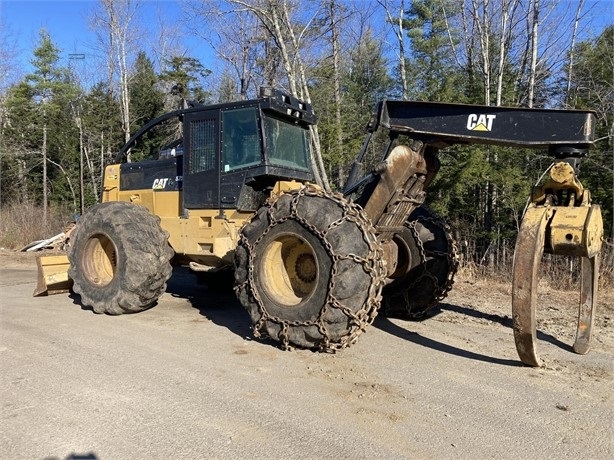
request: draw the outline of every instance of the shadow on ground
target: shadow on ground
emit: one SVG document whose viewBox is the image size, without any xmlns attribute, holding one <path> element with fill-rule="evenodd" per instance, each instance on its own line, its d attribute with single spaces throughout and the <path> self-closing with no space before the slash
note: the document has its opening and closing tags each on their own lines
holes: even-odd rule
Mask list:
<svg viewBox="0 0 614 460">
<path fill-rule="evenodd" d="M 249 315 L 242 307 L 232 291 L 232 280 L 226 277 L 233 276 L 229 273 L 204 281 L 200 280 L 187 268 L 180 267 L 174 269 L 172 277 L 168 280 L 166 292 L 172 296 L 188 300 L 193 308 L 197 309 L 201 315 L 217 325 L 225 328 L 244 339 L 253 340 Z M 510 366 L 521 366 L 520 361 L 498 358 L 470 351 L 437 341 L 410 330 L 412 321 L 403 323 L 409 328 L 399 326 L 383 315 L 378 315 L 373 326 L 394 336 L 434 350 L 469 359 Z M 500 324 L 508 328 L 512 328 L 512 321 L 510 317 L 485 312 L 462 306 L 446 303 L 442 303 L 422 321 L 428 321 L 444 312 L 451 312 L 456 314 Z M 567 351 L 571 351 L 572 347 L 549 334 L 538 331 L 537 336 L 539 340 L 548 342 Z M 79 305 L 82 310 L 93 311 L 90 307 L 82 306 L 79 295 L 72 293 L 70 297 L 75 305 Z M 258 339 L 259 342 L 278 347 L 278 343 L 268 339 Z M 450 328 L 459 324 L 450 322 Z"/>
<path fill-rule="evenodd" d="M 375 327 L 401 339 L 406 340 L 415 344 L 441 352 L 473 360 L 480 361 L 509 366 L 519 366 L 523 365 L 519 361 L 499 358 L 459 348 L 424 336 L 416 332 L 404 328 L 392 322 L 389 318 L 382 316 L 378 316 L 374 323 Z M 451 327 L 456 325 L 450 322 Z"/>
<path fill-rule="evenodd" d="M 232 289 L 232 283 L 223 276 L 204 281 L 198 279 L 196 275 L 186 268 L 180 267 L 174 269 L 173 274 L 167 284 L 167 293 L 172 296 L 188 300 L 193 308 L 199 311 L 201 315 L 215 324 L 226 328 L 233 333 L 245 339 L 252 339 L 251 322 L 248 314 L 236 298 Z M 223 274 L 228 276 L 232 274 Z"/>
<path fill-rule="evenodd" d="M 383 316 L 378 316 L 374 322 L 374 326 L 397 337 L 425 347 L 457 356 L 479 361 L 489 362 L 502 365 L 513 366 L 524 366 L 520 361 L 498 358 L 460 348 L 431 339 L 420 334 L 409 330 L 394 323 L 390 319 Z M 512 328 L 512 320 L 510 316 L 494 314 L 480 311 L 469 307 L 456 305 L 448 303 L 442 303 L 428 314 L 427 318 L 421 321 L 427 321 L 439 315 L 444 312 L 450 312 L 476 319 L 480 319 L 499 324 L 507 328 Z M 538 340 L 545 341 L 566 351 L 572 351 L 572 346 L 565 343 L 553 336 L 538 330 L 537 335 Z M 459 324 L 456 322 L 450 322 L 450 328 Z"/>
<path fill-rule="evenodd" d="M 475 318 L 484 319 L 501 325 L 508 328 L 512 329 L 512 317 L 505 315 L 503 316 L 495 314 L 487 313 L 467 307 L 443 303 L 440 307 L 442 311 L 449 311 Z M 551 344 L 564 350 L 569 352 L 573 351 L 572 346 L 561 341 L 555 337 L 537 329 L 537 339 Z"/>
</svg>

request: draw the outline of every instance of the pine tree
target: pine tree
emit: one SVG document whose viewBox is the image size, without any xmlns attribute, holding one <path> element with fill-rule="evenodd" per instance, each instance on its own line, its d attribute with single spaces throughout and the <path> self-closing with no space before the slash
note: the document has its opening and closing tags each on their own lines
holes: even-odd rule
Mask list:
<svg viewBox="0 0 614 460">
<path fill-rule="evenodd" d="M 204 89 L 204 79 L 212 72 L 205 68 L 198 60 L 192 57 L 180 56 L 174 56 L 168 62 L 168 69 L 162 72 L 160 79 L 170 85 L 170 92 L 169 96 L 174 102 L 175 109 L 180 107 L 182 99 L 191 100 L 202 103 L 208 103 L 211 97 L 211 93 Z"/>
<path fill-rule="evenodd" d="M 130 100 L 130 112 L 133 118 L 131 125 L 133 134 L 145 124 L 163 113 L 164 109 L 164 100 L 165 96 L 158 86 L 158 77 L 154 69 L 152 62 L 142 50 L 137 56 L 135 63 L 135 69 L 129 84 Z M 154 155 L 162 146 L 166 133 L 157 131 L 150 131 L 141 141 L 141 143 L 132 149 L 132 157 L 133 161 L 137 161 L 146 156 Z"/>
<path fill-rule="evenodd" d="M 464 99 L 459 71 L 455 61 L 454 48 L 458 43 L 458 30 L 452 28 L 449 18 L 459 12 L 459 3 L 452 0 L 416 0 L 412 2 L 403 25 L 410 39 L 411 58 L 408 67 L 411 71 L 412 83 L 410 87 L 411 98 L 436 102 L 460 102 Z"/>
<path fill-rule="evenodd" d="M 596 138 L 600 139 L 595 148 L 591 150 L 588 158 L 583 162 L 581 170 L 581 180 L 591 191 L 593 195 L 593 202 L 601 204 L 604 220 L 605 234 L 614 239 L 614 25 L 610 25 L 594 40 L 589 40 L 579 43 L 575 52 L 575 62 L 573 75 L 568 75 L 570 92 L 567 96 L 567 100 L 576 108 L 594 110 L 597 116 Z"/>
<path fill-rule="evenodd" d="M 85 200 L 87 205 L 92 205 L 98 201 L 100 192 L 99 187 L 102 182 L 104 165 L 111 162 L 115 154 L 124 141 L 120 113 L 119 104 L 113 97 L 107 82 L 99 82 L 90 89 L 83 99 L 82 118 L 84 137 L 84 154 L 86 158 L 87 183 Z"/>
<path fill-rule="evenodd" d="M 7 133 L 16 149 L 28 155 L 21 163 L 28 175 L 32 188 L 37 182 L 41 187 L 32 191 L 40 193 L 40 201 L 43 207 L 43 220 L 46 225 L 50 198 L 50 185 L 57 194 L 58 201 L 65 199 L 67 193 L 76 204 L 76 193 L 73 186 L 74 180 L 70 175 L 75 147 L 74 138 L 74 122 L 71 118 L 71 101 L 75 99 L 77 90 L 70 82 L 68 70 L 59 65 L 60 51 L 45 30 L 41 30 L 38 44 L 33 53 L 32 65 L 35 70 L 11 91 L 11 99 L 7 101 L 8 117 L 12 128 Z M 56 168 L 48 168 L 52 164 Z"/>
</svg>

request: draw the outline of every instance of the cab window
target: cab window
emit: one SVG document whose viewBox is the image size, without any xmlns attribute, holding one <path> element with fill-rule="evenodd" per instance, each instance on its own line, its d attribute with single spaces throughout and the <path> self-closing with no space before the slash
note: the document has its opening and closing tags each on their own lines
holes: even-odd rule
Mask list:
<svg viewBox="0 0 614 460">
<path fill-rule="evenodd" d="M 224 171 L 229 171 L 253 165 L 260 164 L 262 159 L 261 142 L 258 133 L 258 124 L 257 111 L 255 107 L 224 111 L 222 115 L 223 143 L 223 151 Z"/>
<path fill-rule="evenodd" d="M 309 170 L 309 147 L 307 135 L 307 131 L 298 125 L 288 123 L 267 115 L 266 114 L 265 121 L 266 143 L 269 156 L 269 161 L 273 165 Z"/>
</svg>

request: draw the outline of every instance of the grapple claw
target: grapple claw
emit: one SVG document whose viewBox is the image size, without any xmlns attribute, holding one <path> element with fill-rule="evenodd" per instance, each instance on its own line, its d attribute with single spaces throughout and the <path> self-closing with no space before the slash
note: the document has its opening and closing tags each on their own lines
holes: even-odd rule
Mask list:
<svg viewBox="0 0 614 460">
<path fill-rule="evenodd" d="M 599 266 L 599 254 L 601 247 L 603 232 L 603 223 L 599 206 L 590 204 L 590 193 L 581 186 L 572 167 L 564 162 L 559 162 L 551 170 L 550 179 L 533 194 L 533 199 L 526 211 L 518 235 L 514 257 L 512 296 L 512 308 L 514 336 L 518 355 L 523 363 L 530 366 L 540 366 L 540 361 L 536 349 L 536 308 L 537 288 L 540 262 L 544 252 L 560 255 L 581 257 L 581 289 L 576 338 L 572 349 L 579 354 L 585 354 L 589 351 L 596 304 Z"/>
<path fill-rule="evenodd" d="M 586 354 L 590 349 L 596 304 L 596 299 L 598 282 L 599 262 L 599 254 L 591 258 L 583 257 L 581 270 L 582 274 L 580 299 L 576 337 L 573 347 L 574 351 L 579 354 Z"/>
<path fill-rule="evenodd" d="M 552 214 L 552 209 L 548 207 L 538 207 L 531 205 L 525 214 L 517 239 L 514 257 L 513 276 L 512 303 L 513 330 L 517 350 L 520 358 L 523 363 L 530 366 L 540 366 L 540 361 L 536 349 L 536 304 L 538 277 L 538 272 L 542 255 L 543 255 L 547 224 Z"/>
</svg>

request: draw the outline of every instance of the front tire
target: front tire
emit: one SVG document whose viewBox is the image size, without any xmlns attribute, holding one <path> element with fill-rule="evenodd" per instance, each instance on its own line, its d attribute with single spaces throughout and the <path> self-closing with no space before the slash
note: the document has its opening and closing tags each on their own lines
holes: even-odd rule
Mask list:
<svg viewBox="0 0 614 460">
<path fill-rule="evenodd" d="M 250 315 L 255 337 L 264 334 L 281 343 L 283 348 L 294 346 L 330 351 L 346 347 L 353 343 L 374 319 L 380 306 L 382 286 L 385 274 L 382 253 L 371 226 L 360 207 L 349 202 L 340 195 L 327 193 L 315 188 L 304 187 L 297 191 L 285 194 L 272 204 L 265 205 L 243 229 L 235 255 L 235 290 L 239 299 Z"/>
<path fill-rule="evenodd" d="M 73 291 L 81 296 L 82 305 L 90 307 L 97 313 L 104 313 L 113 315 L 138 312 L 151 307 L 166 288 L 166 282 L 172 274 L 172 268 L 169 262 L 174 253 L 168 244 L 168 235 L 159 225 L 159 218 L 150 214 L 145 208 L 124 202 L 106 202 L 94 206 L 80 218 L 71 235 L 68 256 L 70 263 L 69 276 L 74 280 Z"/>
</svg>

